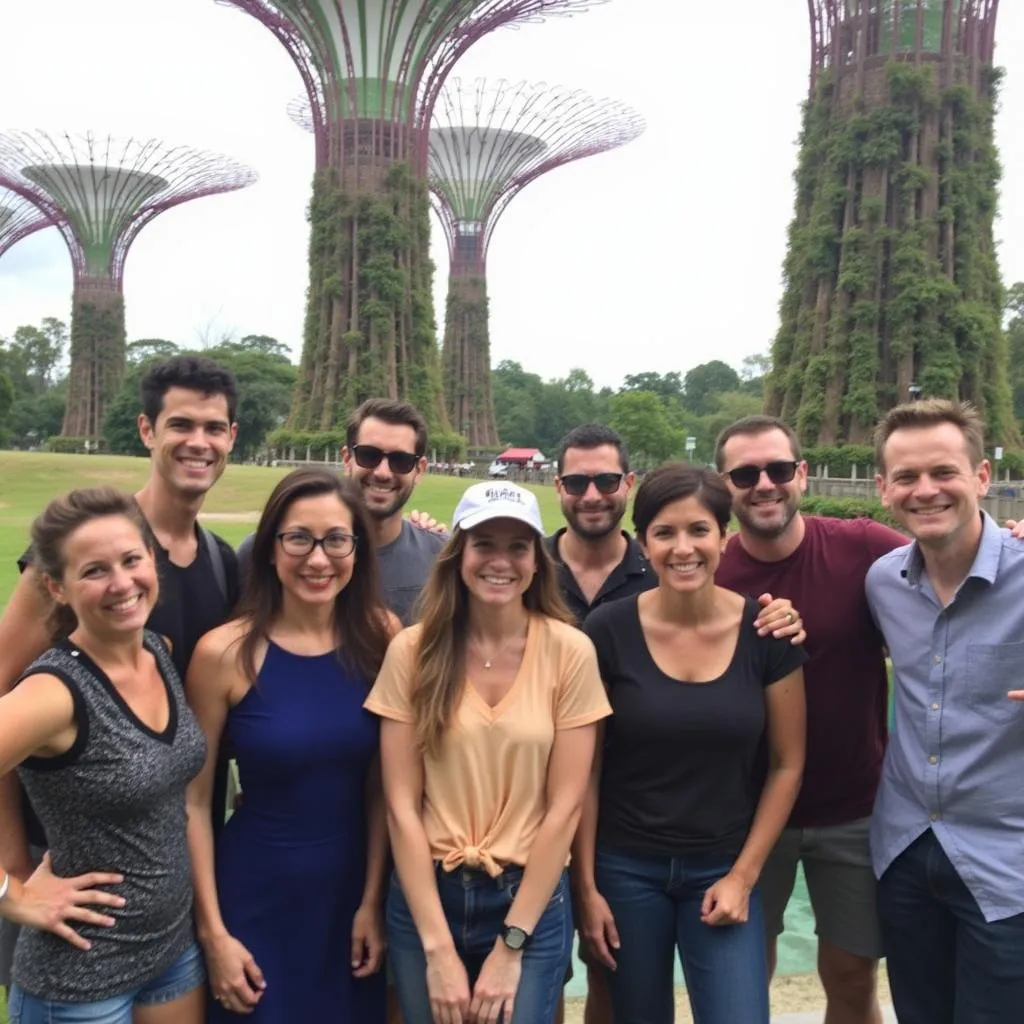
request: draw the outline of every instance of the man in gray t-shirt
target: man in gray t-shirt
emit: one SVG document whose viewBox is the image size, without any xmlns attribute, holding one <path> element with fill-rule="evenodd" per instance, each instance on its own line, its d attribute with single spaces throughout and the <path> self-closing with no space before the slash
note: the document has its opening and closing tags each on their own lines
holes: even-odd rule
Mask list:
<svg viewBox="0 0 1024 1024">
<path fill-rule="evenodd" d="M 414 606 L 436 557 L 448 539 L 446 535 L 415 526 L 403 518 L 402 511 L 426 469 L 427 424 L 411 404 L 384 399 L 369 399 L 356 410 L 347 425 L 347 443 L 343 450 L 344 472 L 360 485 L 372 522 L 385 602 L 406 626 L 412 623 Z M 247 574 L 253 538 L 252 534 L 241 542 L 238 551 L 240 577 L 244 583 Z"/>
</svg>

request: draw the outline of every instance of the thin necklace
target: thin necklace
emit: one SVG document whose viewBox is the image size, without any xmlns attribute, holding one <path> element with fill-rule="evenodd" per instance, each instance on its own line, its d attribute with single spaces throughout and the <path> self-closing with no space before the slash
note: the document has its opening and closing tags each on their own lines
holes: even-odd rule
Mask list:
<svg viewBox="0 0 1024 1024">
<path fill-rule="evenodd" d="M 494 651 L 490 657 L 485 657 L 478 640 L 474 640 L 470 641 L 484 660 L 483 666 L 485 670 L 490 670 L 494 661 L 500 656 L 513 641 L 520 638 L 522 634 L 517 633 L 507 639 Z"/>
</svg>

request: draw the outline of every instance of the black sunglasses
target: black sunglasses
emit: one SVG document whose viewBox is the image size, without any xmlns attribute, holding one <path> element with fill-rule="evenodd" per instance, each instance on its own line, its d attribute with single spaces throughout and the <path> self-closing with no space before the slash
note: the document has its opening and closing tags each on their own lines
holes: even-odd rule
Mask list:
<svg viewBox="0 0 1024 1024">
<path fill-rule="evenodd" d="M 352 451 L 357 465 L 361 468 L 369 470 L 376 469 L 385 458 L 392 472 L 399 475 L 404 475 L 413 471 L 419 461 L 419 456 L 414 453 L 403 451 L 396 451 L 386 452 L 376 446 L 359 444 L 352 447 Z"/>
<path fill-rule="evenodd" d="M 735 487 L 743 490 L 750 489 L 756 486 L 763 472 L 767 475 L 772 484 L 778 485 L 788 483 L 794 479 L 799 462 L 795 461 L 772 461 L 763 466 L 753 465 L 743 465 L 730 470 L 725 473 L 730 479 Z"/>
<path fill-rule="evenodd" d="M 623 473 L 604 472 L 592 475 L 582 474 L 570 474 L 560 477 L 561 485 L 570 496 L 581 496 L 585 494 L 591 482 L 595 485 L 599 493 L 603 495 L 609 495 L 618 490 L 624 477 Z"/>
</svg>

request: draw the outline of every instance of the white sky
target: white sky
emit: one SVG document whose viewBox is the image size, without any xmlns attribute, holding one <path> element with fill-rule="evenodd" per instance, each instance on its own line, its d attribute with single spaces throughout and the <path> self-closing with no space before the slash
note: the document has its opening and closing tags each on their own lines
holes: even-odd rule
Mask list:
<svg viewBox="0 0 1024 1024">
<path fill-rule="evenodd" d="M 647 116 L 648 132 L 628 147 L 553 171 L 514 199 L 494 234 L 489 259 L 492 360 L 511 358 L 547 378 L 583 364 L 599 385 L 617 386 L 627 372 L 684 370 L 715 357 L 739 365 L 745 355 L 766 350 L 775 331 L 800 113 L 810 62 L 806 0 L 613 0 L 575 17 L 493 33 L 471 48 L 454 73 L 565 84 L 632 103 Z M 223 152 L 258 169 L 261 181 L 246 191 L 181 205 L 144 228 L 128 256 L 125 283 L 129 339 L 161 336 L 187 345 L 224 334 L 270 333 L 299 354 L 306 281 L 307 206 L 314 142 L 287 118 L 286 103 L 301 91 L 301 81 L 282 46 L 253 18 L 209 0 L 43 0 L 3 6 L 0 63 L 0 128 L 91 129 L 98 133 L 132 133 Z M 1004 3 L 1000 12 L 998 62 L 1008 70 L 998 130 L 1005 175 L 998 235 L 1005 282 L 1024 278 L 1024 3 Z M 48 315 L 70 317 L 71 268 L 63 241 L 52 229 L 23 241 L 0 260 L 0 337 Z M 440 227 L 435 223 L 436 311 L 443 318 L 447 263 Z"/>
</svg>

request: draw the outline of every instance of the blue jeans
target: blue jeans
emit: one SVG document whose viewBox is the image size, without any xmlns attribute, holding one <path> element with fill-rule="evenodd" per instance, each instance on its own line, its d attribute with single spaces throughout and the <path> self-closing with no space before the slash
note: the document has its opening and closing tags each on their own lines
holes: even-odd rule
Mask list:
<svg viewBox="0 0 1024 1024">
<path fill-rule="evenodd" d="M 11 987 L 8 1004 L 10 1024 L 132 1024 L 133 1007 L 169 1003 L 181 998 L 202 985 L 205 979 L 205 970 L 202 956 L 197 946 L 193 944 L 177 960 L 157 977 L 138 987 L 114 997 L 95 1002 L 73 1003 L 48 1000 L 26 993 L 16 984 Z"/>
<path fill-rule="evenodd" d="M 878 884 L 878 905 L 894 1007 L 901 1024 L 1001 1024 L 1021 1020 L 1024 1013 L 1024 914 L 987 923 L 974 899 L 930 828 L 889 865 Z"/>
<path fill-rule="evenodd" d="M 734 860 L 715 855 L 696 855 L 679 858 L 631 856 L 598 848 L 595 869 L 596 884 L 613 914 L 621 945 L 615 955 L 617 970 L 607 973 L 616 1024 L 672 1024 L 674 1017 L 674 960 L 678 949 L 695 1020 L 701 1024 L 769 1024 L 768 982 L 762 905 L 757 889 L 751 895 L 747 923 L 712 927 L 700 922 L 701 906 L 706 890 L 730 871 Z"/>
<path fill-rule="evenodd" d="M 472 989 L 485 960 L 493 948 L 523 874 L 521 867 L 509 867 L 496 879 L 479 870 L 458 869 L 448 874 L 438 866 L 435 873 L 440 900 L 458 952 L 466 968 Z M 522 957 L 522 971 L 511 1020 L 501 1024 L 546 1024 L 553 1020 L 572 950 L 573 928 L 567 875 L 564 871 Z M 393 873 L 386 908 L 386 919 L 389 954 L 405 1024 L 433 1024 L 426 979 L 426 959 L 412 916 L 397 879 Z"/>
</svg>

